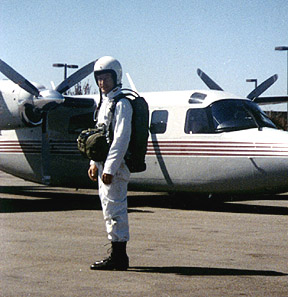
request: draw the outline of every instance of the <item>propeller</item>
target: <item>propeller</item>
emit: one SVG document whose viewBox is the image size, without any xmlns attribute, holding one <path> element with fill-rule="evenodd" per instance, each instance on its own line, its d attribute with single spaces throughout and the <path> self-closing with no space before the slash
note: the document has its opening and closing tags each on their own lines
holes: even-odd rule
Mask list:
<svg viewBox="0 0 288 297">
<path fill-rule="evenodd" d="M 266 80 L 257 87 L 251 92 L 247 95 L 247 98 L 251 99 L 253 101 L 258 97 L 264 92 L 277 81 L 278 77 L 277 73 Z M 197 73 L 198 75 L 207 86 L 212 90 L 216 90 L 223 91 L 223 89 L 216 83 L 205 73 L 200 69 L 197 69 Z"/>
<path fill-rule="evenodd" d="M 77 71 L 71 75 L 60 84 L 56 87 L 56 91 L 60 92 L 58 93 L 63 93 L 69 89 L 83 79 L 93 72 L 94 68 L 95 61 L 93 61 L 91 62 Z"/>
<path fill-rule="evenodd" d="M 277 73 L 266 80 L 257 87 L 250 93 L 247 96 L 247 98 L 251 99 L 253 101 L 258 97 L 264 92 L 277 81 L 278 77 Z"/>
<path fill-rule="evenodd" d="M 198 67 L 197 72 L 198 75 L 206 85 L 212 90 L 216 90 L 223 91 L 223 89 L 215 82 L 205 73 L 200 69 Z"/>
<path fill-rule="evenodd" d="M 30 111 L 32 104 L 34 109 L 38 114 L 47 111 L 48 111 L 54 108 L 59 104 L 64 102 L 64 98 L 62 94 L 63 93 L 93 72 L 94 65 L 95 61 L 93 61 L 83 67 L 76 72 L 71 75 L 58 85 L 55 90 L 43 89 L 40 90 L 10 66 L 2 60 L 0 58 L 0 71 L 8 78 L 20 87 L 33 96 L 35 98 L 27 98 L 26 103 L 30 104 Z M 31 120 L 29 124 L 33 125 L 33 123 Z M 34 124 L 34 125 L 38 125 L 40 123 L 38 122 Z M 24 119 L 26 119 L 24 115 Z"/>
<path fill-rule="evenodd" d="M 93 72 L 95 60 L 91 62 L 74 73 L 57 86 L 55 90 L 43 89 L 40 90 L 10 66 L 0 59 L 0 70 L 5 76 L 34 97 L 26 97 L 23 103 L 21 104 L 20 109 L 22 108 L 22 117 L 27 125 L 36 126 L 41 124 L 42 132 L 42 142 L 41 149 L 42 163 L 41 161 L 42 178 L 44 183 L 49 184 L 50 182 L 49 166 L 50 152 L 48 124 L 48 112 L 60 104 L 66 102 L 62 94 L 63 93 Z"/>
<path fill-rule="evenodd" d="M 16 84 L 29 93 L 37 97 L 38 97 L 40 93 L 38 89 L 21 75 L 17 72 L 11 67 L 2 60 L 0 58 L 0 70 L 5 76 Z"/>
</svg>

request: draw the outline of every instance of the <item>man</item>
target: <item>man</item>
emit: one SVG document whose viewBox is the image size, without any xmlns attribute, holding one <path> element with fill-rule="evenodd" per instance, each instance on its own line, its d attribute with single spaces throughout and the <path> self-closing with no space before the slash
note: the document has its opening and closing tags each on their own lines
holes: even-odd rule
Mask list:
<svg viewBox="0 0 288 297">
<path fill-rule="evenodd" d="M 126 252 L 126 245 L 129 238 L 128 212 L 127 209 L 127 188 L 130 176 L 130 172 L 125 163 L 124 157 L 127 151 L 130 139 L 131 132 L 132 108 L 128 100 L 124 98 L 120 99 L 115 106 L 114 115 L 112 115 L 111 109 L 115 97 L 121 93 L 122 68 L 120 63 L 112 57 L 104 56 L 96 61 L 94 69 L 94 73 L 95 79 L 100 91 L 100 107 L 96 109 L 97 125 L 106 125 L 108 128 L 111 121 L 113 133 L 113 138 L 106 161 L 104 162 L 97 162 L 91 161 L 88 173 L 89 178 L 95 182 L 98 177 L 99 195 L 102 206 L 104 219 L 106 224 L 106 230 L 108 234 L 108 238 L 111 242 L 112 248 L 110 256 L 106 259 L 94 263 L 89 267 L 94 270 L 126 270 L 129 266 L 129 259 Z"/>
</svg>

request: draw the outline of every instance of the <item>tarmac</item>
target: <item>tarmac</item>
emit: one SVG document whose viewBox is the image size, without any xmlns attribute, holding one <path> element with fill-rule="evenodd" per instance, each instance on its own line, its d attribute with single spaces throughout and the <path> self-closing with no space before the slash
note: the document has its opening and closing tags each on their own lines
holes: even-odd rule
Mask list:
<svg viewBox="0 0 288 297">
<path fill-rule="evenodd" d="M 287 238 L 288 194 L 276 195 L 231 197 L 226 201 L 182 194 L 172 195 L 165 193 L 140 193 L 130 192 L 128 197 L 131 240 L 128 244 L 128 252 L 130 259 L 130 267 L 128 271 L 92 271 L 89 267 L 93 262 L 107 256 L 108 243 L 98 196 L 96 190 L 81 190 L 49 187 L 25 181 L 0 172 L 0 247 L 1 251 L 0 264 L 0 296 L 18 297 L 29 296 L 126 296 L 275 296 L 288 296 L 288 253 Z"/>
</svg>

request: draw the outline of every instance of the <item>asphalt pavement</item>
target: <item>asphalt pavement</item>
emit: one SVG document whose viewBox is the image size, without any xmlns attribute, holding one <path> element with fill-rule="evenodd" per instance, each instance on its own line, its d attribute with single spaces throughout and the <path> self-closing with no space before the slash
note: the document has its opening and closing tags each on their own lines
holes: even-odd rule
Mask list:
<svg viewBox="0 0 288 297">
<path fill-rule="evenodd" d="M 245 197 L 230 197 L 228 201 L 203 199 L 203 197 L 184 195 L 169 195 L 165 193 L 141 193 L 129 192 L 129 214 L 131 238 L 128 247 L 131 268 L 126 272 L 108 271 L 91 271 L 89 267 L 91 263 L 107 256 L 108 244 L 99 200 L 96 190 L 80 190 L 60 188 L 51 188 L 22 180 L 0 172 L 0 251 L 0 296 L 42 296 L 134 296 L 288 296 L 288 253 L 287 238 L 288 194 Z"/>
</svg>

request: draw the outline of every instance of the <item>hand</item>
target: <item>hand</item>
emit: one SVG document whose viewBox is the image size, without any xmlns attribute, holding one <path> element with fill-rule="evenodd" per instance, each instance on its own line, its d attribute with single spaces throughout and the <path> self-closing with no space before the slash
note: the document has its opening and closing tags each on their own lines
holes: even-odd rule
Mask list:
<svg viewBox="0 0 288 297">
<path fill-rule="evenodd" d="M 91 164 L 88 170 L 88 174 L 89 178 L 93 181 L 97 181 L 97 173 L 98 169 L 96 165 L 95 164 Z"/>
<path fill-rule="evenodd" d="M 103 183 L 107 185 L 110 185 L 112 183 L 113 175 L 109 174 L 103 173 L 102 178 Z"/>
</svg>

